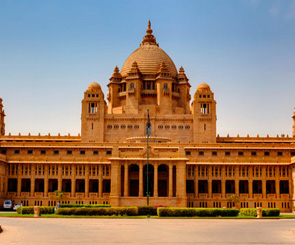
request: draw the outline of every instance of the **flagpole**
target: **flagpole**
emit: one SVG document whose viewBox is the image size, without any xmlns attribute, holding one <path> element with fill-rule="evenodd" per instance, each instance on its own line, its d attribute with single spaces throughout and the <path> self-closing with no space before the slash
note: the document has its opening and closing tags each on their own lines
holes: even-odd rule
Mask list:
<svg viewBox="0 0 295 245">
<path fill-rule="evenodd" d="M 150 125 L 149 118 L 149 109 L 147 109 L 148 120 L 147 125 L 147 131 L 146 129 L 147 137 L 147 206 L 149 206 L 149 181 L 148 183 L 149 177 L 149 167 L 148 169 L 149 163 L 149 132 L 150 134 L 149 129 Z"/>
</svg>

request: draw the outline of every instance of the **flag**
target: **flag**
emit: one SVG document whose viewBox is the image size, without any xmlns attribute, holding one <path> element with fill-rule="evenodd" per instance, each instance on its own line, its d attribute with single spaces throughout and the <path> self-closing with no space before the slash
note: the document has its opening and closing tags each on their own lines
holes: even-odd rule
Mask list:
<svg viewBox="0 0 295 245">
<path fill-rule="evenodd" d="M 149 113 L 149 109 L 147 109 L 147 116 L 146 131 L 146 135 L 150 136 L 151 134 L 151 125 Z"/>
</svg>

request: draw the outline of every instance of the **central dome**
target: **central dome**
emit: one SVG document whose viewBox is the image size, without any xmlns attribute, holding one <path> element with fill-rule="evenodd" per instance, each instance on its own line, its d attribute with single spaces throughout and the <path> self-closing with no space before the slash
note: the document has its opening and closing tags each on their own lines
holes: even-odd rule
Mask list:
<svg viewBox="0 0 295 245">
<path fill-rule="evenodd" d="M 177 70 L 174 63 L 171 58 L 167 55 L 165 51 L 158 47 L 156 40 L 152 34 L 152 31 L 150 27 L 150 21 L 148 26 L 147 33 L 142 42 L 139 48 L 134 51 L 127 59 L 124 64 L 121 70 L 121 74 L 124 78 L 131 69 L 134 62 L 134 60 L 137 64 L 141 74 L 146 75 L 157 74 L 163 61 L 165 64 L 172 77 L 176 77 L 177 73 Z"/>
</svg>

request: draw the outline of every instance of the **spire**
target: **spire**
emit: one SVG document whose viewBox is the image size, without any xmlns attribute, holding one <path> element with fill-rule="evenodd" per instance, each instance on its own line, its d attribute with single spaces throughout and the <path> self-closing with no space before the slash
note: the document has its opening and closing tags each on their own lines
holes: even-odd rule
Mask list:
<svg viewBox="0 0 295 245">
<path fill-rule="evenodd" d="M 149 44 L 152 45 L 156 45 L 158 46 L 157 42 L 156 44 L 156 39 L 152 33 L 153 33 L 153 30 L 151 28 L 151 23 L 149 19 L 148 26 L 148 30 L 147 28 L 146 33 L 145 37 L 144 37 L 142 42 L 141 45 L 145 45 Z"/>
<path fill-rule="evenodd" d="M 110 82 L 109 84 L 112 83 L 117 83 L 121 81 L 122 77 L 119 71 L 119 69 L 117 65 L 114 69 L 114 71 L 110 79 L 109 78 Z"/>
</svg>

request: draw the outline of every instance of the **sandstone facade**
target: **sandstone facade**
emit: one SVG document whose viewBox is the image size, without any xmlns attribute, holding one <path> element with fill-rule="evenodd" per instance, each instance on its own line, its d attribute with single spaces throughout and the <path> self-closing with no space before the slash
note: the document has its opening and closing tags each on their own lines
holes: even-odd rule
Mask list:
<svg viewBox="0 0 295 245">
<path fill-rule="evenodd" d="M 217 115 L 214 94 L 209 85 L 204 83 L 200 84 L 191 99 L 190 84 L 182 66 L 178 71 L 172 60 L 158 45 L 149 22 L 148 28 L 141 44 L 126 60 L 121 70 L 116 66 L 108 84 L 107 104 L 99 83 L 91 83 L 85 92 L 82 102 L 81 127 L 81 136 L 41 136 L 5 135 L 4 112 L 1 99 L 0 107 L 0 206 L 6 198 L 28 205 L 55 205 L 57 200 L 53 191 L 59 190 L 65 193 L 61 203 L 108 204 L 115 206 L 145 205 L 147 201 L 147 179 L 151 205 L 202 207 L 232 207 L 233 203 L 227 198 L 234 194 L 240 196 L 238 207 L 250 207 L 279 208 L 283 211 L 292 211 L 295 205 L 295 112 L 292 138 L 288 136 L 266 137 L 224 137 L 216 136 L 216 125 Z M 148 149 L 146 135 L 147 109 L 149 109 L 149 116 L 152 129 Z M 147 172 L 147 155 L 149 155 L 149 168 Z"/>
</svg>

